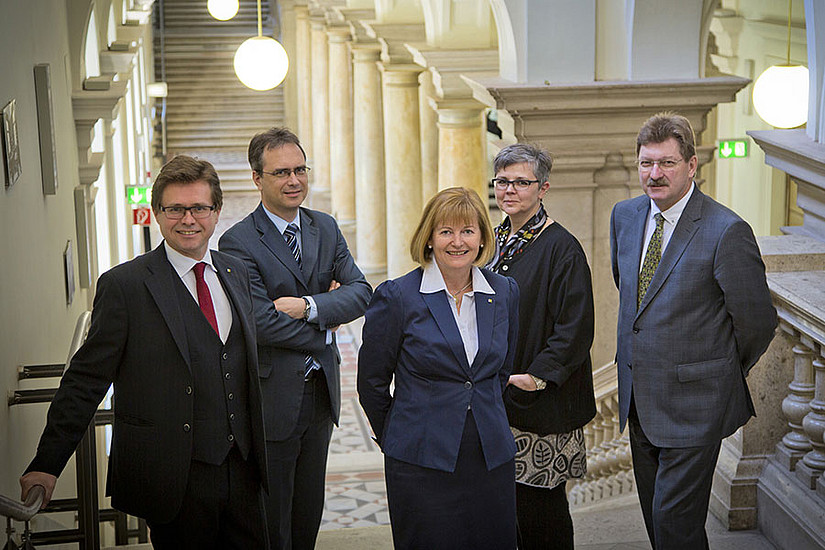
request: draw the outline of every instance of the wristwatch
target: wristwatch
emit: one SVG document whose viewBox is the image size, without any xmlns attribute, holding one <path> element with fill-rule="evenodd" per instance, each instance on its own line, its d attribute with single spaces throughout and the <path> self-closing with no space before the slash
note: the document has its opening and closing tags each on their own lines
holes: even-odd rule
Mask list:
<svg viewBox="0 0 825 550">
<path fill-rule="evenodd" d="M 528 373 L 534 382 L 536 386 L 536 391 L 539 391 L 545 389 L 547 385 L 546 381 L 533 375 L 529 373 Z"/>
<path fill-rule="evenodd" d="M 310 302 L 307 297 L 302 297 L 305 303 L 305 307 L 303 313 L 303 318 L 304 320 L 308 320 L 311 312 L 311 306 Z"/>
</svg>

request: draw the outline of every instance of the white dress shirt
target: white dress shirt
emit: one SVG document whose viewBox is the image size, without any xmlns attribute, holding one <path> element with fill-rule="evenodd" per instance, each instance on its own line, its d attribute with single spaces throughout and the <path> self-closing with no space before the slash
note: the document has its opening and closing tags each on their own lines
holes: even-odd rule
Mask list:
<svg viewBox="0 0 825 550">
<path fill-rule="evenodd" d="M 198 305 L 196 278 L 193 268 L 196 264 L 202 262 L 206 263 L 207 267 L 204 271 L 204 279 L 209 289 L 217 321 L 220 339 L 225 343 L 232 325 L 232 314 L 231 305 L 217 275 L 217 271 L 211 259 L 211 253 L 208 249 L 202 260 L 195 260 L 179 253 L 170 246 L 168 242 L 164 241 L 167 258 Z"/>
<path fill-rule="evenodd" d="M 690 189 L 687 194 L 671 207 L 665 211 L 661 211 L 652 199 L 650 201 L 650 209 L 646 227 L 645 236 L 641 253 L 640 266 L 640 273 L 643 265 L 648 246 L 656 227 L 655 215 L 661 212 L 664 219 L 661 252 L 662 256 L 666 248 L 678 222 L 695 188 L 695 183 L 692 183 Z"/>
<path fill-rule="evenodd" d="M 424 266 L 422 279 L 419 291 L 424 294 L 431 294 L 443 291 L 449 303 L 463 343 L 468 362 L 471 366 L 478 350 L 478 331 L 475 302 L 474 297 L 475 293 L 495 294 L 479 268 L 472 266 L 472 290 L 464 294 L 462 300 L 462 308 L 458 310 L 456 301 L 449 292 L 440 270 L 435 261 L 430 261 Z"/>
</svg>

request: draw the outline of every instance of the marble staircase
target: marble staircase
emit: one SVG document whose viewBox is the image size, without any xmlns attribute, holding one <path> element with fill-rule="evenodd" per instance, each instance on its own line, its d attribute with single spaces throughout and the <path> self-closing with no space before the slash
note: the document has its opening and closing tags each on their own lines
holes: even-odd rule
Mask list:
<svg viewBox="0 0 825 550">
<path fill-rule="evenodd" d="M 250 138 L 257 132 L 284 123 L 283 93 L 280 87 L 270 91 L 260 92 L 246 88 L 236 77 L 233 66 L 234 51 L 246 39 L 257 34 L 257 6 L 255 1 L 241 0 L 239 13 L 229 21 L 217 21 L 208 14 L 204 0 L 166 0 L 155 5 L 162 12 L 163 28 L 161 45 L 160 13 L 156 14 L 154 47 L 156 80 L 167 82 L 168 94 L 165 104 L 166 130 L 165 160 L 177 154 L 187 154 L 213 162 L 218 172 L 225 192 L 254 191 L 246 151 Z M 277 18 L 269 12 L 268 3 L 262 2 L 263 34 L 270 36 L 277 35 Z M 155 144 L 156 151 L 163 155 L 160 136 Z"/>
</svg>

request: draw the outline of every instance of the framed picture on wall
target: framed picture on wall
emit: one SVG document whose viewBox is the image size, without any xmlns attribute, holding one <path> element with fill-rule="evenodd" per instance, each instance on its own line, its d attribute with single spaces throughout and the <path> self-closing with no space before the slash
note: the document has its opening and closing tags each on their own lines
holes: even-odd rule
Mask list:
<svg viewBox="0 0 825 550">
<path fill-rule="evenodd" d="M 35 93 L 37 110 L 38 130 L 40 146 L 40 157 L 43 191 L 44 195 L 55 195 L 57 190 L 57 167 L 54 120 L 49 64 L 39 64 L 34 66 Z"/>
<path fill-rule="evenodd" d="M 5 183 L 6 187 L 11 187 L 20 177 L 22 170 L 17 129 L 16 116 L 16 100 L 11 100 L 3 109 L 2 113 L 3 131 L 3 154 L 6 168 L 5 172 Z"/>
<path fill-rule="evenodd" d="M 75 280 L 73 264 L 73 254 L 72 241 L 68 240 L 63 255 L 65 282 L 67 302 L 67 305 L 71 305 L 73 300 L 75 289 Z"/>
</svg>

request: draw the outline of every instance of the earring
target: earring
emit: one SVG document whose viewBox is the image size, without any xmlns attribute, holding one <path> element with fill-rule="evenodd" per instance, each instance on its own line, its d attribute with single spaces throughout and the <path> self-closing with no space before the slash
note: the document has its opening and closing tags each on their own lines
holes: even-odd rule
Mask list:
<svg viewBox="0 0 825 550">
<path fill-rule="evenodd" d="M 427 248 L 431 250 L 432 250 L 432 246 L 431 245 L 427 245 Z"/>
<path fill-rule="evenodd" d="M 484 246 L 484 245 L 482 242 L 480 245 L 480 248 L 483 248 Z"/>
</svg>

